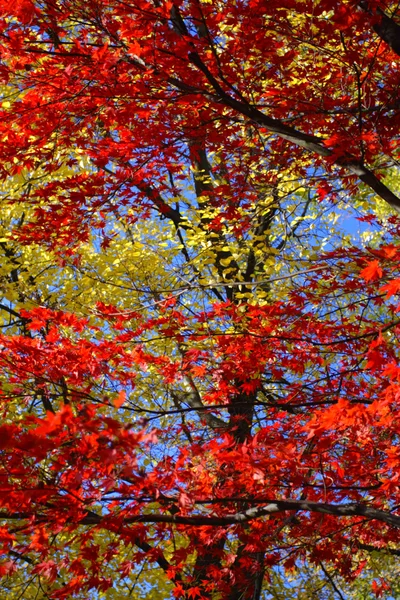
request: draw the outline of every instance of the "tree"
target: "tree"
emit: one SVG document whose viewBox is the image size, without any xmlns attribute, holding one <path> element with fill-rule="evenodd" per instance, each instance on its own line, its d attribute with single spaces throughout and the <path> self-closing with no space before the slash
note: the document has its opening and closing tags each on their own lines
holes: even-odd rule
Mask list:
<svg viewBox="0 0 400 600">
<path fill-rule="evenodd" d="M 398 28 L 394 6 L 371 2 L 266 2 L 262 1 L 102 2 L 20 0 L 0 3 L 3 41 L 1 73 L 2 264 L 1 345 L 0 506 L 3 586 L 10 598 L 138 597 L 173 597 L 245 600 L 267 597 L 270 583 L 295 567 L 327 582 L 331 595 L 341 597 L 337 577 L 364 585 L 371 553 L 384 552 L 382 579 L 373 570 L 372 591 L 378 596 L 391 592 L 384 575 L 399 552 L 398 292 L 400 288 L 398 195 Z M 346 218 L 363 222 L 363 234 L 346 231 Z"/>
</svg>

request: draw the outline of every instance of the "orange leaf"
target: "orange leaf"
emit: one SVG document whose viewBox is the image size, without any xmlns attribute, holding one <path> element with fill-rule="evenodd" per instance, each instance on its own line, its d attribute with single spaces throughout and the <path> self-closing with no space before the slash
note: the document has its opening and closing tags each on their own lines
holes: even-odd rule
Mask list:
<svg viewBox="0 0 400 600">
<path fill-rule="evenodd" d="M 123 390 L 119 392 L 118 396 L 114 399 L 113 403 L 116 408 L 120 408 L 124 403 L 126 400 L 126 392 Z"/>
<path fill-rule="evenodd" d="M 369 263 L 367 267 L 366 267 L 360 272 L 360 276 L 366 280 L 364 281 L 373 281 L 377 279 L 381 278 L 383 273 L 378 260 L 374 260 Z"/>
<path fill-rule="evenodd" d="M 381 293 L 382 292 L 387 292 L 386 299 L 387 299 L 394 295 L 400 291 L 400 279 L 395 279 L 380 288 Z"/>
</svg>

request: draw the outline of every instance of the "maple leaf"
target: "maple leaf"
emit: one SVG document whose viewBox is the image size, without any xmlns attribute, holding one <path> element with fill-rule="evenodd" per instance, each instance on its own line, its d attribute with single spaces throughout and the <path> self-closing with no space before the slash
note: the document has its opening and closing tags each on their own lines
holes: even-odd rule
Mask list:
<svg viewBox="0 0 400 600">
<path fill-rule="evenodd" d="M 177 583 L 174 588 L 173 593 L 173 594 L 175 598 L 179 598 L 185 596 L 186 593 L 184 588 L 183 587 L 180 583 Z"/>
<path fill-rule="evenodd" d="M 58 572 L 58 567 L 56 563 L 52 560 L 48 560 L 40 563 L 34 567 L 32 572 L 40 574 L 51 582 L 55 580 L 57 576 Z"/>
<path fill-rule="evenodd" d="M 241 384 L 241 388 L 246 394 L 250 394 L 257 390 L 260 387 L 261 383 L 259 379 L 251 379 Z"/>
<path fill-rule="evenodd" d="M 386 297 L 387 299 L 398 293 L 399 293 L 400 289 L 400 278 L 392 280 L 380 288 L 380 292 L 386 292 Z"/>
<path fill-rule="evenodd" d="M 126 399 L 126 392 L 125 390 L 121 390 L 118 395 L 114 400 L 113 402 L 115 407 L 118 408 L 119 408 L 125 403 Z"/>
<path fill-rule="evenodd" d="M 193 506 L 193 502 L 189 495 L 184 492 L 179 492 L 178 504 L 183 511 L 185 511 Z"/>
<path fill-rule="evenodd" d="M 191 587 L 187 592 L 187 596 L 190 598 L 202 598 L 203 596 L 201 588 L 197 586 L 193 587 Z"/>
<path fill-rule="evenodd" d="M 380 579 L 378 581 L 376 580 L 373 581 L 371 587 L 373 592 L 377 598 L 380 598 L 384 596 L 384 594 L 390 590 L 390 586 L 384 580 Z"/>
<path fill-rule="evenodd" d="M 368 282 L 370 281 L 374 281 L 381 278 L 383 274 L 382 268 L 381 268 L 378 260 L 374 260 L 369 262 L 368 266 L 363 269 L 360 273 L 360 275 L 364 280 Z"/>
</svg>

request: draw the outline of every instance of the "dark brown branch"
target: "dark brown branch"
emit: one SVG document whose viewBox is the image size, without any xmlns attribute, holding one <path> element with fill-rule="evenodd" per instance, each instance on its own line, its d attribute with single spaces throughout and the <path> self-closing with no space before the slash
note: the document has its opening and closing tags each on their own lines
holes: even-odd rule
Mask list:
<svg viewBox="0 0 400 600">
<path fill-rule="evenodd" d="M 197 526 L 215 526 L 226 527 L 230 525 L 236 525 L 245 524 L 253 520 L 265 517 L 277 513 L 289 511 L 298 511 L 313 512 L 340 517 L 363 517 L 369 520 L 376 520 L 394 527 L 400 528 L 400 516 L 358 503 L 340 505 L 336 504 L 321 503 L 304 500 L 271 500 L 264 507 L 253 507 L 247 510 L 229 515 L 215 516 L 205 516 L 201 515 L 187 516 L 154 513 L 150 514 L 140 514 L 123 517 L 118 517 L 122 524 L 145 523 L 161 523 Z M 99 515 L 91 511 L 77 523 L 81 525 L 102 525 L 107 529 L 107 523 L 112 517 Z M 0 520 L 24 520 L 32 518 L 33 514 L 28 512 L 24 513 L 18 513 L 0 512 Z M 37 520 L 43 523 L 47 521 L 46 514 L 36 514 Z"/>
<path fill-rule="evenodd" d="M 170 219 L 178 230 L 179 227 L 185 229 L 189 228 L 188 224 L 183 222 L 182 216 L 178 210 L 174 208 L 167 204 L 158 191 L 150 185 L 146 183 L 135 182 L 136 187 L 143 193 L 153 202 L 154 206 L 159 213 L 162 217 Z"/>
<path fill-rule="evenodd" d="M 321 561 L 319 565 L 328 581 L 332 588 L 341 600 L 345 600 L 345 599 L 342 593 L 338 587 L 337 587 L 335 582 L 333 578 L 325 567 Z"/>
<path fill-rule="evenodd" d="M 363 0 L 359 3 L 359 7 L 377 20 L 373 25 L 373 29 L 382 40 L 386 42 L 395 53 L 400 56 L 400 26 L 392 18 L 387 16 L 381 8 L 378 7 L 375 11 L 371 6 L 367 0 Z"/>
<path fill-rule="evenodd" d="M 197 52 L 191 52 L 189 55 L 190 62 L 203 72 L 206 78 L 222 102 L 248 118 L 254 123 L 266 128 L 271 132 L 288 141 L 304 148 L 309 151 L 324 157 L 329 157 L 333 155 L 333 151 L 325 146 L 323 138 L 305 133 L 285 124 L 281 121 L 264 114 L 253 105 L 239 101 L 226 93 L 201 59 Z M 352 174 L 358 176 L 360 180 L 364 183 L 396 210 L 400 212 L 400 198 L 393 193 L 386 185 L 381 182 L 373 172 L 368 169 L 355 157 L 349 156 L 346 160 L 336 161 L 337 165 L 348 170 Z"/>
<path fill-rule="evenodd" d="M 301 132 L 277 119 L 264 114 L 254 106 L 241 100 L 234 98 L 224 90 L 197 53 L 198 52 L 189 52 L 189 61 L 201 71 L 211 85 L 215 93 L 211 93 L 188 84 L 175 77 L 167 77 L 167 82 L 174 87 L 182 91 L 196 94 L 207 95 L 210 99 L 228 106 L 257 124 L 276 134 L 280 137 L 309 151 L 324 157 L 332 157 L 333 151 L 326 147 L 322 138 Z M 352 174 L 357 176 L 380 197 L 396 210 L 400 212 L 400 198 L 393 193 L 385 184 L 381 182 L 375 174 L 363 165 L 361 161 L 355 157 L 349 156 L 346 160 L 336 161 L 337 166 L 347 169 Z M 397 52 L 398 37 L 397 37 L 399 26 L 382 12 L 382 21 L 374 26 L 378 29 L 377 33 L 391 45 L 392 49 L 400 55 L 400 48 Z M 139 58 L 126 56 L 125 60 L 143 72 L 151 68 L 158 75 L 159 71 Z M 91 60 L 89 55 L 74 52 L 66 53 L 30 49 L 27 51 L 42 54 L 50 54 L 56 56 L 79 57 Z M 367 2 L 362 2 L 359 6 L 365 10 L 362 5 L 368 6 Z"/>
<path fill-rule="evenodd" d="M 147 553 L 151 552 L 153 550 L 152 546 L 145 541 L 143 541 L 138 538 L 137 537 L 134 541 L 135 545 L 144 552 Z M 171 565 L 169 563 L 161 553 L 157 553 L 155 560 L 160 567 L 166 572 L 170 567 Z M 175 580 L 177 579 L 175 576 Z"/>
</svg>

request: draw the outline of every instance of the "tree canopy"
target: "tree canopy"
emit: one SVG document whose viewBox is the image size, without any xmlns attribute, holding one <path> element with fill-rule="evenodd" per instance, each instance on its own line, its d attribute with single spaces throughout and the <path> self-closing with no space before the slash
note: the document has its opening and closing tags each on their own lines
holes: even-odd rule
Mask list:
<svg viewBox="0 0 400 600">
<path fill-rule="evenodd" d="M 13 0 L 0 0 L 0 284 L 0 587 L 9 599 L 166 598 L 233 600 L 394 597 L 399 594 L 400 516 L 399 317 L 400 265 L 399 104 L 400 17 L 396 3 L 344 0 Z"/>
</svg>

